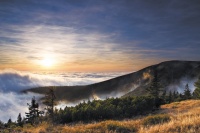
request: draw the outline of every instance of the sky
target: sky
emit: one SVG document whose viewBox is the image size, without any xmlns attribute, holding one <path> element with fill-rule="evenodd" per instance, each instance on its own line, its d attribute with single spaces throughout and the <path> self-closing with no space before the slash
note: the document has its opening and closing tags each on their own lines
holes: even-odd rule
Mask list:
<svg viewBox="0 0 200 133">
<path fill-rule="evenodd" d="M 200 1 L 198 0 L 0 0 L 0 69 L 4 69 L 11 68 L 16 70 L 33 71 L 60 71 L 101 72 L 124 71 L 136 71 L 147 66 L 157 63 L 170 60 L 183 60 L 200 61 Z"/>
</svg>

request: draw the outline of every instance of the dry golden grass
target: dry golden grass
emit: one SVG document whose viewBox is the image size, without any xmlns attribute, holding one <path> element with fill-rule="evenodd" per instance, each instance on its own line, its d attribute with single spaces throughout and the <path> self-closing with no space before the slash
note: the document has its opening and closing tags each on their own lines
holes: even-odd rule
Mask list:
<svg viewBox="0 0 200 133">
<path fill-rule="evenodd" d="M 141 133 L 199 133 L 200 131 L 200 100 L 186 100 L 188 101 L 177 102 L 169 104 L 164 105 L 160 108 L 164 109 L 160 112 L 164 113 L 162 112 L 168 113 L 171 117 L 171 121 L 170 121 L 166 123 L 156 125 L 148 127 L 146 127 L 142 126 L 139 130 L 138 132 Z"/>
<path fill-rule="evenodd" d="M 126 133 L 132 132 L 143 133 L 200 133 L 200 100 L 186 100 L 188 101 L 177 102 L 161 106 L 161 110 L 158 111 L 153 115 L 149 118 L 157 117 L 158 114 L 162 114 L 164 113 L 169 115 L 171 120 L 163 123 L 152 125 L 144 125 L 143 123 L 145 119 L 146 121 L 145 117 L 140 117 L 130 120 L 121 120 L 123 121 L 109 120 L 95 123 L 85 124 L 81 124 L 81 123 L 73 125 L 63 125 L 51 126 L 47 123 L 43 123 L 37 127 L 33 127 L 29 125 L 25 126 L 20 132 L 33 133 L 115 133 L 119 132 Z"/>
</svg>

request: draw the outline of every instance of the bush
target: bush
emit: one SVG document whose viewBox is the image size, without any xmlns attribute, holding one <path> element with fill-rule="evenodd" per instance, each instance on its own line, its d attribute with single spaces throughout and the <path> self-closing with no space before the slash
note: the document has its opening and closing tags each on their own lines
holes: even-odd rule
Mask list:
<svg viewBox="0 0 200 133">
<path fill-rule="evenodd" d="M 158 114 L 160 115 L 155 115 L 146 117 L 143 121 L 143 125 L 147 126 L 152 125 L 161 124 L 167 122 L 171 121 L 170 120 L 170 116 L 166 114 Z"/>
<path fill-rule="evenodd" d="M 110 131 L 113 131 L 117 133 L 123 133 L 136 132 L 136 129 L 135 128 L 131 128 L 131 129 L 122 125 L 116 123 L 112 123 L 107 125 L 107 129 Z"/>
<path fill-rule="evenodd" d="M 29 123 L 26 124 L 22 127 L 28 129 L 34 127 Z"/>
</svg>

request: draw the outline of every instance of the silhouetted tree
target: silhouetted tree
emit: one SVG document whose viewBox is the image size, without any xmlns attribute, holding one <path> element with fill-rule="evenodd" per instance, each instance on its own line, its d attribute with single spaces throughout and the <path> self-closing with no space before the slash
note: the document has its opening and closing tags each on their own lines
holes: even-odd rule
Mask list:
<svg viewBox="0 0 200 133">
<path fill-rule="evenodd" d="M 10 117 L 7 123 L 8 125 L 12 124 L 12 121 Z"/>
<path fill-rule="evenodd" d="M 162 98 L 166 98 L 166 90 L 164 90 L 162 94 Z"/>
<path fill-rule="evenodd" d="M 159 96 L 160 90 L 161 92 L 161 87 L 158 76 L 157 70 L 155 68 L 154 72 L 153 79 L 151 83 L 150 82 L 150 87 L 147 88 L 147 90 L 150 96 L 152 96 L 156 98 L 160 97 Z"/>
<path fill-rule="evenodd" d="M 192 95 L 191 94 L 191 90 L 190 92 L 189 85 L 187 83 L 184 90 L 184 99 L 191 99 Z"/>
<path fill-rule="evenodd" d="M 41 111 L 39 111 L 39 105 L 40 104 L 36 103 L 35 97 L 33 97 L 31 103 L 32 104 L 27 103 L 29 111 L 28 114 L 26 111 L 25 115 L 26 113 L 26 118 L 25 119 L 27 123 L 36 124 L 37 121 L 41 113 L 42 114 L 44 113 Z"/>
<path fill-rule="evenodd" d="M 23 124 L 21 114 L 20 112 L 17 118 L 17 122 L 18 126 L 22 126 Z"/>
<path fill-rule="evenodd" d="M 11 125 L 15 124 L 13 123 L 11 118 L 9 118 L 7 124 L 6 122 L 5 127 L 11 127 Z"/>
<path fill-rule="evenodd" d="M 169 102 L 167 103 L 171 103 L 173 101 L 172 97 L 172 93 L 171 90 L 170 90 L 167 101 Z"/>
<path fill-rule="evenodd" d="M 158 73 L 155 67 L 154 72 L 153 79 L 151 83 L 150 84 L 150 85 L 147 89 L 148 92 L 150 96 L 154 97 L 155 99 L 155 103 L 154 107 L 157 108 L 163 103 L 163 99 L 159 97 L 161 90 L 162 92 L 161 88 L 162 88 L 160 84 L 158 76 Z"/>
<path fill-rule="evenodd" d="M 46 108 L 45 108 L 47 112 L 47 114 L 50 118 L 53 123 L 54 121 L 54 108 L 56 104 L 57 104 L 55 100 L 56 98 L 54 92 L 55 87 L 51 88 L 49 90 L 46 94 L 44 98 L 43 103 L 44 104 L 46 105 Z"/>
<path fill-rule="evenodd" d="M 162 104 L 165 104 L 167 102 L 166 89 L 164 89 L 161 96 L 162 102 Z"/>
</svg>

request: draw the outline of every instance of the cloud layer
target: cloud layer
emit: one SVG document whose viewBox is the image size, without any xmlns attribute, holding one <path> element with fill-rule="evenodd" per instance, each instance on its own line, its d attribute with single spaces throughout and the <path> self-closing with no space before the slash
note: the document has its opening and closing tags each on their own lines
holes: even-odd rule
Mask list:
<svg viewBox="0 0 200 133">
<path fill-rule="evenodd" d="M 33 96 L 35 96 L 37 100 L 43 96 L 41 95 L 36 94 L 32 93 L 24 94 L 19 93 L 19 91 L 36 87 L 47 86 L 58 86 L 71 85 L 69 86 L 76 85 L 84 85 L 98 82 L 112 78 L 123 74 L 125 73 L 60 73 L 40 73 L 36 72 L 34 73 L 26 72 L 22 72 L 10 69 L 6 70 L 4 70 L 0 71 L 0 120 L 7 122 L 7 121 L 11 116 L 12 120 L 16 120 L 18 113 L 22 113 L 22 116 L 24 116 L 24 112 L 27 111 L 27 103 L 30 103 Z M 58 106 L 61 107 L 61 105 Z"/>
<path fill-rule="evenodd" d="M 22 90 L 27 89 L 38 87 L 47 86 L 66 86 L 81 85 L 85 85 L 94 83 L 102 81 L 113 78 L 123 74 L 125 73 L 60 73 L 62 72 L 56 73 L 42 73 L 34 72 L 36 73 L 26 72 L 22 72 L 11 69 L 6 69 L 8 70 L 4 70 L 0 71 L 0 91 L 7 92 L 18 92 Z"/>
</svg>

